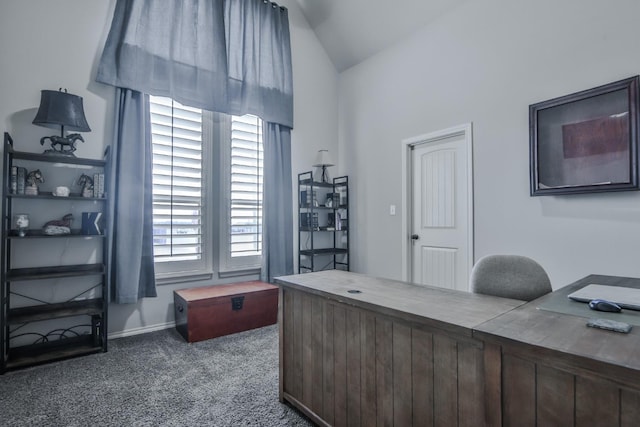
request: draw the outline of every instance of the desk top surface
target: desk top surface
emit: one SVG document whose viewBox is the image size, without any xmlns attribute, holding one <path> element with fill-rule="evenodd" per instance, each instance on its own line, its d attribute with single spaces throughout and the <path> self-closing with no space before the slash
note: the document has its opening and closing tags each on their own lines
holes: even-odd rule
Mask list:
<svg viewBox="0 0 640 427">
<path fill-rule="evenodd" d="M 640 288 L 640 279 L 612 276 L 590 275 L 554 292 L 501 315 L 475 328 L 474 335 L 481 339 L 518 347 L 535 346 L 541 351 L 549 350 L 568 359 L 585 358 L 640 372 L 640 327 L 636 326 L 627 334 L 586 327 L 588 318 L 608 317 L 599 312 L 586 310 L 584 317 L 570 312 L 564 313 L 540 309 L 538 308 L 552 301 L 556 306 L 560 298 L 566 299 L 566 304 L 577 304 L 567 299 L 567 295 L 589 284 L 597 284 Z M 640 316 L 640 312 L 630 312 L 626 314 Z"/>
<path fill-rule="evenodd" d="M 411 321 L 415 321 L 458 333 L 471 336 L 473 328 L 524 303 L 521 301 L 476 294 L 429 286 L 422 286 L 394 280 L 372 277 L 355 273 L 336 270 L 328 270 L 319 272 L 279 277 L 274 281 L 282 286 L 321 296 L 334 301 L 390 315 Z M 355 294 L 348 291 L 360 291 Z"/>
</svg>

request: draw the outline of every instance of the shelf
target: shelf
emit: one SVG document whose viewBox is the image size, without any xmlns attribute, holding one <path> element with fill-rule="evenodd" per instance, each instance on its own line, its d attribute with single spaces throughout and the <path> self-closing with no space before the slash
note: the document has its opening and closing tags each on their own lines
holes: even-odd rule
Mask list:
<svg viewBox="0 0 640 427">
<path fill-rule="evenodd" d="M 74 156 L 54 155 L 49 155 L 26 152 L 16 151 L 10 146 L 9 152 L 13 157 L 15 159 L 35 161 L 50 163 L 59 163 L 79 165 L 86 165 L 99 167 L 103 167 L 106 165 L 106 161 L 101 159 L 95 159 L 79 158 Z"/>
<path fill-rule="evenodd" d="M 321 205 L 317 206 L 308 206 L 302 205 L 301 204 L 300 209 L 313 210 L 320 210 L 318 209 L 325 210 L 332 210 L 347 209 L 347 205 L 342 205 L 335 207 L 329 207 Z"/>
<path fill-rule="evenodd" d="M 310 272 L 315 271 L 313 272 L 321 271 L 334 270 L 334 268 L 323 268 L 325 269 L 317 268 L 312 270 L 312 268 L 308 266 L 304 265 L 301 265 L 300 268 L 306 270 L 307 270 Z"/>
<path fill-rule="evenodd" d="M 332 210 L 337 208 L 322 206 L 324 205 L 314 206 L 308 206 L 302 205 L 301 204 L 300 209 L 304 209 L 311 210 L 311 209 L 316 210 L 320 209 L 325 210 Z"/>
<path fill-rule="evenodd" d="M 323 249 L 304 250 L 300 250 L 300 254 L 305 256 L 322 255 L 345 254 L 347 253 L 347 249 L 335 248 L 321 248 Z"/>
<path fill-rule="evenodd" d="M 15 194 L 11 194 L 7 193 L 7 197 L 12 198 L 39 200 L 47 199 L 50 200 L 62 200 L 85 201 L 89 202 L 94 201 L 103 202 L 107 200 L 106 198 L 87 197 L 83 197 L 80 193 L 72 193 L 66 197 L 55 196 L 52 194 L 47 194 L 43 192 L 37 195 Z"/>
<path fill-rule="evenodd" d="M 332 228 L 330 229 L 326 227 L 313 228 L 307 227 L 300 227 L 299 231 L 306 232 L 328 232 L 343 231 L 347 231 L 347 228 L 343 228 L 339 229 Z"/>
<path fill-rule="evenodd" d="M 19 324 L 38 321 L 45 320 L 83 315 L 101 315 L 103 307 L 103 300 L 99 297 L 98 299 L 78 300 L 60 303 L 48 304 L 16 308 L 8 310 L 7 320 L 8 324 Z"/>
<path fill-rule="evenodd" d="M 29 268 L 11 269 L 7 271 L 6 277 L 6 281 L 10 282 L 17 281 L 32 280 L 90 275 L 97 275 L 105 273 L 105 269 L 103 264 L 81 264 L 79 265 L 70 265 L 50 267 L 41 267 Z"/>
<path fill-rule="evenodd" d="M 333 188 L 334 185 L 331 183 L 326 183 L 313 181 L 306 179 L 308 180 L 303 180 L 299 181 L 299 185 L 310 186 L 322 188 Z"/>
<path fill-rule="evenodd" d="M 101 352 L 103 351 L 102 343 L 95 345 L 91 335 L 81 335 L 83 336 L 69 338 L 26 346 L 16 347 L 9 350 L 7 365 L 7 369 L 14 369 L 27 366 L 84 355 Z"/>
<path fill-rule="evenodd" d="M 15 239 L 19 240 L 39 238 L 39 239 L 60 238 L 103 238 L 106 236 L 104 234 L 96 235 L 92 235 L 82 234 L 80 229 L 72 229 L 70 234 L 54 235 L 50 235 L 46 234 L 40 229 L 28 229 L 26 236 L 18 236 L 16 230 L 11 230 L 7 235 L 7 239 Z"/>
</svg>

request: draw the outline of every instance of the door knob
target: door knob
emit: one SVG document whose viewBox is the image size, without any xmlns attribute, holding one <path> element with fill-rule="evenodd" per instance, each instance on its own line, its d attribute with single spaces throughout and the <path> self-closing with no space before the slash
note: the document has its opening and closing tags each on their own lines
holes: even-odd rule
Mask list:
<svg viewBox="0 0 640 427">
<path fill-rule="evenodd" d="M 411 237 L 412 240 L 417 240 L 419 239 L 419 235 L 417 234 L 412 234 Z"/>
</svg>

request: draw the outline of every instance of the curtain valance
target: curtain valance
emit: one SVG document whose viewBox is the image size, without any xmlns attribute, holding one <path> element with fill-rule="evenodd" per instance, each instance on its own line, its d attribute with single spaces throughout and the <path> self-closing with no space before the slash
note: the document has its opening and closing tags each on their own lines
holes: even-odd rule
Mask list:
<svg viewBox="0 0 640 427">
<path fill-rule="evenodd" d="M 112 24 L 98 68 L 97 81 L 118 87 L 131 89 L 149 94 L 170 97 L 186 105 L 235 115 L 256 114 L 266 121 L 293 127 L 293 90 L 288 10 L 264 0 L 117 0 Z"/>
</svg>

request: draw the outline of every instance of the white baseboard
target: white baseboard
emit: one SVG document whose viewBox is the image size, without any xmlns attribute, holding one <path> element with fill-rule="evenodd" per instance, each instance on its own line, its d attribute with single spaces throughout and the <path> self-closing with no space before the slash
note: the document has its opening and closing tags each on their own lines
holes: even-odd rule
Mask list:
<svg viewBox="0 0 640 427">
<path fill-rule="evenodd" d="M 140 327 L 129 329 L 120 332 L 108 333 L 108 339 L 113 339 L 142 334 L 161 330 L 168 329 L 175 327 L 175 322 L 168 322 L 160 324 L 153 325 Z"/>
</svg>

